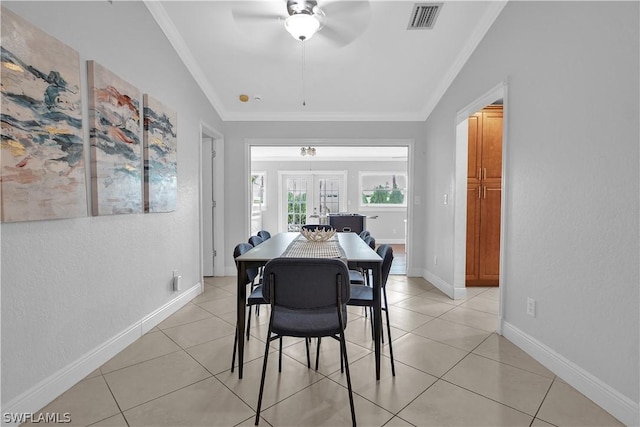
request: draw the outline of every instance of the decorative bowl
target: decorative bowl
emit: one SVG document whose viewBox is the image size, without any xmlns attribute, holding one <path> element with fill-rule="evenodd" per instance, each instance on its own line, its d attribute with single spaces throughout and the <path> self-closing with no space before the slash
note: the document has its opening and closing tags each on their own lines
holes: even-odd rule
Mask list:
<svg viewBox="0 0 640 427">
<path fill-rule="evenodd" d="M 336 234 L 336 230 L 332 228 L 327 230 L 321 229 L 319 228 L 315 230 L 306 229 L 302 228 L 300 232 L 308 241 L 317 242 L 323 242 L 328 240 Z"/>
</svg>

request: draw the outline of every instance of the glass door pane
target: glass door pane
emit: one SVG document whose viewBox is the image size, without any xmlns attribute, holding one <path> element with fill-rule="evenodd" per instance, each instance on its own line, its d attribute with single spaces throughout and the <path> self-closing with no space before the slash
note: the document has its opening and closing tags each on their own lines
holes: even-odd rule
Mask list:
<svg viewBox="0 0 640 427">
<path fill-rule="evenodd" d="M 321 214 L 338 213 L 340 210 L 340 200 L 342 179 L 338 178 L 331 178 L 317 177 L 318 193 L 318 213 Z"/>
<path fill-rule="evenodd" d="M 286 231 L 299 231 L 302 225 L 306 224 L 307 218 L 307 203 L 308 179 L 304 177 L 298 178 L 287 178 L 286 181 L 287 202 L 286 207 Z"/>
</svg>

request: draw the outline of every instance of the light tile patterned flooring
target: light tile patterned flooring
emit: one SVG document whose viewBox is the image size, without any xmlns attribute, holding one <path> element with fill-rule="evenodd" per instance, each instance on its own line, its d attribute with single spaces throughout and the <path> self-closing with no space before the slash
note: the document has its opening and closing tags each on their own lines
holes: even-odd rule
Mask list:
<svg viewBox="0 0 640 427">
<path fill-rule="evenodd" d="M 470 288 L 467 300 L 452 301 L 423 279 L 390 276 L 387 287 L 397 376 L 391 376 L 388 348 L 384 346 L 380 381 L 376 381 L 369 324 L 360 308 L 350 308 L 346 332 L 358 425 L 366 426 L 621 426 L 618 421 L 495 332 L 498 298 L 498 288 Z M 258 318 L 253 318 L 252 336 L 246 348 L 244 379 L 229 371 L 233 344 L 235 317 L 235 277 L 205 279 L 205 292 L 102 366 L 46 407 L 41 412 L 71 413 L 72 425 L 119 426 L 253 426 L 269 310 L 264 306 Z M 340 373 L 338 344 L 333 340 L 323 340 L 319 370 L 307 369 L 303 342 L 285 338 L 282 374 L 277 373 L 277 353 L 270 357 L 260 426 L 350 426 L 350 416 L 345 377 Z"/>
</svg>

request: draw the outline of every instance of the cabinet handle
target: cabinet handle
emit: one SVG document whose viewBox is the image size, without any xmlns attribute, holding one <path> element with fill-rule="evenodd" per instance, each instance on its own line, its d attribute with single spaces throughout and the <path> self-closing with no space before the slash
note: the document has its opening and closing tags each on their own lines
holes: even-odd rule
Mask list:
<svg viewBox="0 0 640 427">
<path fill-rule="evenodd" d="M 483 188 L 484 193 L 484 197 L 486 200 L 487 194 L 487 188 L 485 185 Z"/>
<path fill-rule="evenodd" d="M 481 196 L 481 189 L 479 185 L 478 190 L 478 197 L 480 200 Z"/>
<path fill-rule="evenodd" d="M 484 168 L 484 178 L 486 181 L 487 177 L 487 170 L 488 169 Z"/>
</svg>

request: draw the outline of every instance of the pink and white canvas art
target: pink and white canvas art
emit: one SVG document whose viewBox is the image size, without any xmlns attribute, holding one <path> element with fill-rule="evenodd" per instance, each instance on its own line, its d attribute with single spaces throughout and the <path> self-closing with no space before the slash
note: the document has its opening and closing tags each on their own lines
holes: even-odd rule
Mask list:
<svg viewBox="0 0 640 427">
<path fill-rule="evenodd" d="M 78 52 L 47 34 L 4 7 L 1 11 L 1 60 L 0 77 L 2 84 L 1 111 L 1 146 L 0 159 L 1 217 L 3 222 L 13 222 L 77 217 L 87 215 L 86 189 L 81 98 L 80 69 Z"/>
<path fill-rule="evenodd" d="M 93 215 L 104 215 L 142 213 L 142 155 L 140 109 L 141 92 L 135 87 L 94 61 L 88 61 L 88 79 L 90 90 L 90 121 L 92 204 Z"/>
<path fill-rule="evenodd" d="M 170 212 L 176 210 L 177 192 L 177 114 L 149 95 L 144 94 L 144 150 L 145 212 Z"/>
</svg>

